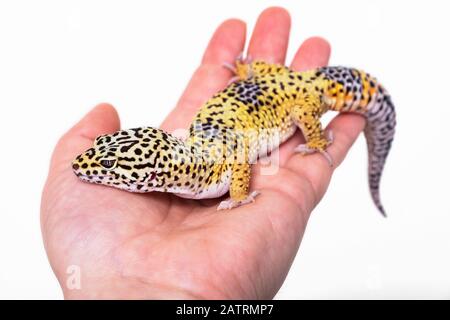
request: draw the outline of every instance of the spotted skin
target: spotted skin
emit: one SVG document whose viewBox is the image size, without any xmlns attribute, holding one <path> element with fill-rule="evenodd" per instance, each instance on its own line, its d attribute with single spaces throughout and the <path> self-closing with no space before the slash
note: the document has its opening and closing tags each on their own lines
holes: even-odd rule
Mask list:
<svg viewBox="0 0 450 320">
<path fill-rule="evenodd" d="M 174 193 L 181 197 L 196 199 L 220 197 L 229 191 L 230 197 L 219 205 L 219 209 L 231 208 L 253 202 L 258 192 L 249 190 L 251 175 L 251 164 L 277 147 L 291 136 L 299 128 L 305 137 L 306 143 L 297 147 L 296 151 L 305 154 L 320 152 L 326 156 L 332 166 L 332 158 L 325 152 L 331 141 L 321 127 L 320 118 L 326 111 L 353 112 L 364 115 L 367 120 L 365 131 L 369 154 L 369 184 L 372 197 L 381 214 L 385 214 L 379 195 L 381 173 L 393 139 L 395 128 L 395 111 L 387 91 L 369 74 L 355 69 L 340 67 L 327 67 L 301 72 L 291 70 L 284 66 L 261 61 L 245 62 L 238 60 L 235 66 L 236 80 L 205 103 L 193 120 L 186 140 L 179 139 L 159 129 L 147 127 L 119 131 L 112 134 L 99 136 L 95 141 L 94 146 L 76 158 L 72 165 L 75 174 L 83 181 L 110 186 L 134 192 L 146 192 L 157 191 Z"/>
</svg>

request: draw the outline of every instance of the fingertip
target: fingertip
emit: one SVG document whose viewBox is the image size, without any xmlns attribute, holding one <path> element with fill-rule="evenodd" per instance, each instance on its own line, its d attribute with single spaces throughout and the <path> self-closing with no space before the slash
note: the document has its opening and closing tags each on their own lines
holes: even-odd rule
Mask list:
<svg viewBox="0 0 450 320">
<path fill-rule="evenodd" d="M 264 10 L 259 16 L 255 25 L 250 41 L 248 51 L 248 55 L 255 59 L 260 59 L 270 63 L 284 63 L 288 44 L 291 25 L 291 20 L 289 12 L 285 9 L 280 7 L 271 7 Z"/>
<path fill-rule="evenodd" d="M 237 18 L 231 18 L 226 20 L 218 27 L 221 28 L 226 28 L 232 31 L 239 32 L 246 32 L 246 23 L 244 20 Z"/>
<path fill-rule="evenodd" d="M 246 31 L 246 23 L 239 19 L 233 18 L 225 21 L 219 25 L 210 40 L 203 56 L 202 60 L 202 64 L 222 64 L 225 62 L 233 62 L 242 51 L 245 43 Z"/>
<path fill-rule="evenodd" d="M 315 36 L 307 39 L 304 43 L 305 46 L 310 47 L 310 50 L 314 51 L 318 54 L 322 54 L 324 58 L 321 62 L 322 66 L 328 63 L 329 58 L 331 54 L 331 46 L 329 42 L 324 38 L 319 36 Z"/>
<path fill-rule="evenodd" d="M 280 6 L 272 6 L 263 10 L 260 15 L 259 18 L 264 18 L 268 16 L 279 18 L 289 23 L 289 25 L 291 21 L 291 17 L 290 14 L 288 10 Z"/>
<path fill-rule="evenodd" d="M 313 36 L 308 38 L 304 41 L 304 45 L 310 45 L 320 48 L 329 52 L 331 51 L 331 46 L 329 42 L 324 38 L 320 36 Z"/>
<path fill-rule="evenodd" d="M 118 113 L 113 106 L 107 103 L 101 103 L 96 106 L 90 111 L 73 127 L 66 133 L 61 138 L 58 142 L 55 148 L 52 159 L 52 166 L 61 162 L 67 163 L 78 154 L 91 146 L 94 139 L 99 135 L 113 132 L 119 130 L 120 124 Z"/>
<path fill-rule="evenodd" d="M 108 103 L 101 103 L 92 108 L 69 132 L 69 134 L 74 135 L 81 135 L 85 137 L 93 140 L 100 134 L 110 133 L 116 131 L 120 129 L 120 121 L 118 113 L 112 105 Z"/>
<path fill-rule="evenodd" d="M 311 37 L 304 41 L 299 48 L 296 53 L 294 57 L 293 61 L 291 65 L 292 68 L 299 71 L 321 67 L 327 65 L 331 54 L 331 46 L 329 42 L 325 39 L 321 37 Z"/>
</svg>

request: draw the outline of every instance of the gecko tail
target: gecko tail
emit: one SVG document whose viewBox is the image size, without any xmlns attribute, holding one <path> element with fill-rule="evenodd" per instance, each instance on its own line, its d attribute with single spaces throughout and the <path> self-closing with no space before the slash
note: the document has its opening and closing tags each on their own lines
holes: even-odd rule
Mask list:
<svg viewBox="0 0 450 320">
<path fill-rule="evenodd" d="M 377 208 L 384 217 L 387 217 L 385 210 L 381 202 L 380 195 L 380 181 L 384 166 L 391 147 L 394 136 L 396 124 L 396 115 L 394 106 L 389 95 L 385 89 L 380 86 L 374 105 L 366 111 L 365 115 L 367 119 L 367 123 L 364 132 L 366 138 L 368 149 L 368 172 L 369 184 L 371 196 Z"/>
<path fill-rule="evenodd" d="M 366 117 L 366 126 L 364 131 L 368 148 L 368 176 L 371 198 L 382 215 L 386 216 L 385 210 L 381 202 L 380 195 L 380 181 L 384 166 L 391 147 L 394 136 L 396 124 L 396 116 L 395 109 L 388 92 L 377 80 L 369 74 L 361 70 L 336 66 L 338 67 L 324 67 L 318 70 L 318 74 L 323 76 L 329 83 L 325 95 L 329 105 L 330 110 L 341 112 L 356 112 Z"/>
</svg>

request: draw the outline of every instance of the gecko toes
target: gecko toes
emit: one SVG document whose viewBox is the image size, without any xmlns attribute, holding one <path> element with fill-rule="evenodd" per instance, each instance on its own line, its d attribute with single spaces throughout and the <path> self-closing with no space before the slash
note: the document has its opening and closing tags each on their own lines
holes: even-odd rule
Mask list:
<svg viewBox="0 0 450 320">
<path fill-rule="evenodd" d="M 325 137 L 328 142 L 328 146 L 332 144 L 334 141 L 334 135 L 332 130 L 330 129 L 325 132 Z"/>
<path fill-rule="evenodd" d="M 225 62 L 221 65 L 225 68 L 229 70 L 235 75 L 237 72 L 235 65 L 232 64 L 228 62 Z"/>
<path fill-rule="evenodd" d="M 237 201 L 230 198 L 221 202 L 217 208 L 217 210 L 224 210 L 231 209 L 255 202 L 255 197 L 261 193 L 258 191 L 252 191 L 246 198 L 242 200 Z"/>
<path fill-rule="evenodd" d="M 326 150 L 327 147 L 332 144 L 334 140 L 334 136 L 332 131 L 328 130 L 325 134 L 325 138 L 310 141 L 305 144 L 301 144 L 297 146 L 294 150 L 294 152 L 304 155 L 312 154 L 318 152 L 324 156 L 330 166 L 333 167 L 333 160 L 330 154 Z"/>
<path fill-rule="evenodd" d="M 334 163 L 332 158 L 330 154 L 325 150 L 322 150 L 314 148 L 309 147 L 307 144 L 299 144 L 294 150 L 294 152 L 299 153 L 303 155 L 307 155 L 312 154 L 318 152 L 324 156 L 328 163 L 330 167 L 333 167 Z"/>
</svg>

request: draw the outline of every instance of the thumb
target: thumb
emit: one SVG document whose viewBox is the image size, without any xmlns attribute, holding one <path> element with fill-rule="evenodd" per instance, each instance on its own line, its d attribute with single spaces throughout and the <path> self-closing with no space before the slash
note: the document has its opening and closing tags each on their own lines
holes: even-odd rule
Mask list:
<svg viewBox="0 0 450 320">
<path fill-rule="evenodd" d="M 55 148 L 52 158 L 50 168 L 50 172 L 59 171 L 58 169 L 67 169 L 70 165 L 71 161 L 79 154 L 92 146 L 93 141 L 98 135 L 111 133 L 120 129 L 120 122 L 118 114 L 114 107 L 111 104 L 103 103 L 96 106 L 65 134 L 62 137 L 58 142 Z"/>
</svg>

